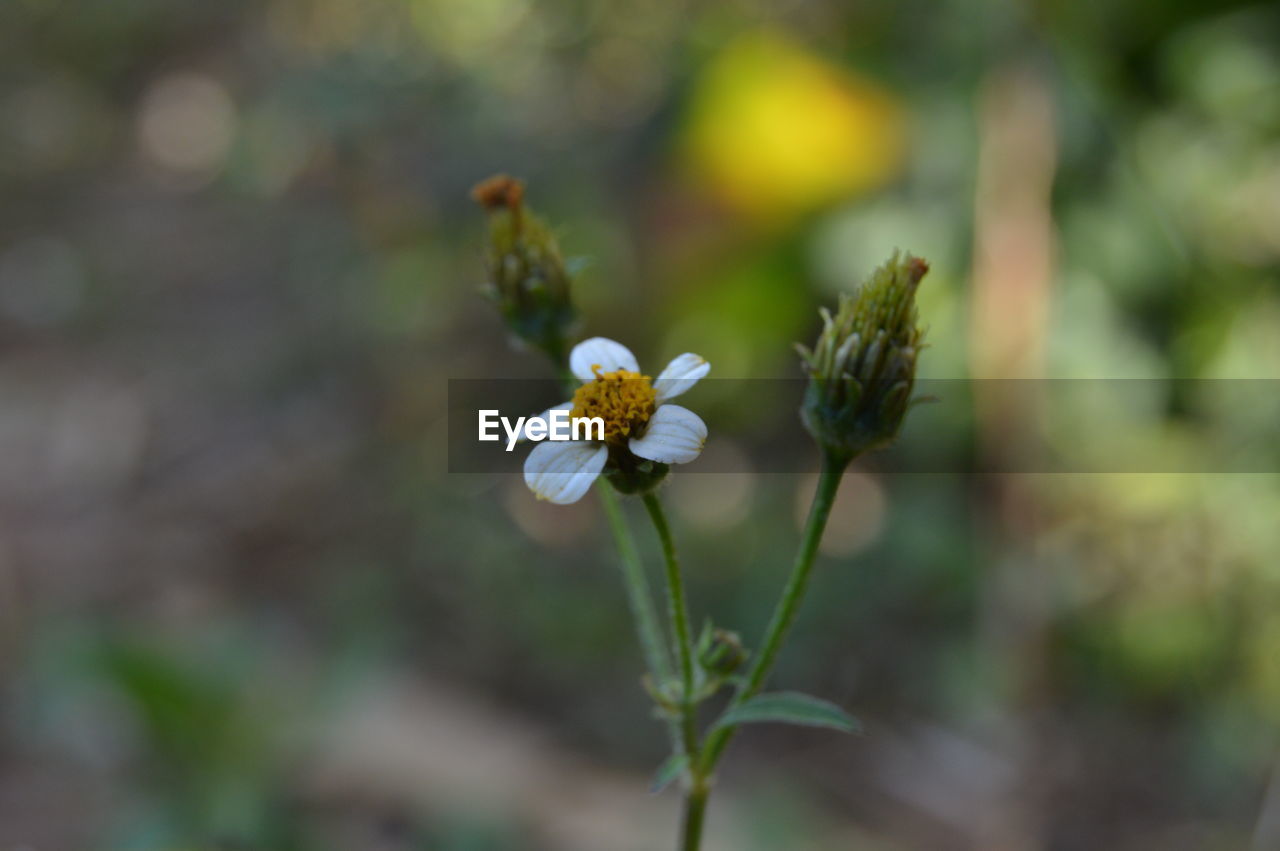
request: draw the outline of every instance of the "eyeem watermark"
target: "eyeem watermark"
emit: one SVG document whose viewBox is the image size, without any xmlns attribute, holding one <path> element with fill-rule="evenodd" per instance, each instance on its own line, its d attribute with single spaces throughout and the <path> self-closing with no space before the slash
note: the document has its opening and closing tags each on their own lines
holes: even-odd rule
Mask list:
<svg viewBox="0 0 1280 851">
<path fill-rule="evenodd" d="M 478 411 L 478 440 L 484 442 L 496 442 L 502 439 L 498 431 L 499 425 L 506 434 L 506 451 L 510 453 L 521 439 L 538 442 L 543 440 L 562 441 L 604 441 L 605 420 L 600 417 L 581 417 L 571 418 L 569 410 L 553 409 L 547 412 L 547 416 L 519 417 L 513 424 L 509 418 L 501 416 L 497 409 L 483 409 Z"/>
</svg>

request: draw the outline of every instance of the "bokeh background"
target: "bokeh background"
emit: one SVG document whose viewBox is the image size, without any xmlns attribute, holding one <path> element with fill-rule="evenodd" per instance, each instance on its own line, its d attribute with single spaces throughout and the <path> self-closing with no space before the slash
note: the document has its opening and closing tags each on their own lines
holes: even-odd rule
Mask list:
<svg viewBox="0 0 1280 851">
<path fill-rule="evenodd" d="M 1170 391 L 1174 378 L 1280 378 L 1280 14 L 1272 4 L 1011 2 L 536 2 L 532 0 L 3 0 L 0 9 L 0 841 L 2 849 L 468 849 L 664 849 L 673 843 L 677 797 L 644 794 L 665 743 L 637 682 L 641 666 L 603 519 L 592 499 L 567 509 L 538 504 L 515 476 L 449 474 L 443 450 L 447 378 L 548 377 L 547 366 L 514 348 L 480 296 L 482 216 L 466 198 L 471 184 L 499 169 L 528 179 L 530 201 L 558 225 L 566 251 L 592 260 L 575 287 L 588 333 L 623 337 L 649 365 L 690 349 L 708 357 L 720 377 L 794 377 L 791 343 L 814 335 L 816 312 L 899 246 L 931 259 L 920 305 L 933 344 L 922 360 L 928 377 L 1142 379 L 1123 404 L 1046 411 L 1037 394 L 993 393 L 951 432 L 902 447 L 955 460 L 955 474 L 895 475 L 870 463 L 849 474 L 811 594 L 775 682 L 837 700 L 865 721 L 865 737 L 759 726 L 736 741 L 712 805 L 711 847 L 722 849 L 1280 849 L 1280 482 L 1272 455 L 1251 475 L 982 475 L 1026 424 L 1084 422 L 1170 455 L 1276 433 L 1280 395 L 1260 391 L 1247 405 Z M 812 479 L 752 472 L 743 458 L 737 473 L 677 475 L 667 491 L 697 610 L 756 639 L 785 572 Z M 711 451 L 733 458 L 735 431 L 779 412 L 769 398 L 717 397 L 714 383 L 688 398 L 712 423 Z M 651 567 L 655 542 L 632 513 Z"/>
</svg>

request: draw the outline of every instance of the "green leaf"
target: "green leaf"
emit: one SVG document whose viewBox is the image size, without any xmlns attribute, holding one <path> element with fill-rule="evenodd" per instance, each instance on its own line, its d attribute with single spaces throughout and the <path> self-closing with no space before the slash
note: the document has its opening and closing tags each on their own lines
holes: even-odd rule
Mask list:
<svg viewBox="0 0 1280 851">
<path fill-rule="evenodd" d="M 833 703 L 797 692 L 779 692 L 762 694 L 752 698 L 739 706 L 730 708 L 717 720 L 716 725 L 722 727 L 745 723 L 774 722 L 831 728 L 845 732 L 860 732 L 861 726 L 858 721 Z"/>
<path fill-rule="evenodd" d="M 694 648 L 694 655 L 699 658 L 710 649 L 714 633 L 712 621 L 709 618 L 704 621 L 703 626 Z"/>
<path fill-rule="evenodd" d="M 689 764 L 689 756 L 682 753 L 673 754 L 665 760 L 655 773 L 650 786 L 650 793 L 655 794 L 659 793 L 682 774 Z"/>
</svg>

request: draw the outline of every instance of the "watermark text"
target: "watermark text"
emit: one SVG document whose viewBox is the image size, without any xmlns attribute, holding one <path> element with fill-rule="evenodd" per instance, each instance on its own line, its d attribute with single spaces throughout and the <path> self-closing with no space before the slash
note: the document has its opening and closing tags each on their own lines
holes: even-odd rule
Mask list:
<svg viewBox="0 0 1280 851">
<path fill-rule="evenodd" d="M 601 417 L 571 417 L 568 410 L 558 408 L 547 411 L 546 416 L 519 417 L 513 423 L 510 418 L 501 416 L 497 409 L 482 409 L 478 411 L 478 440 L 484 442 L 496 442 L 503 439 L 499 429 L 506 434 L 506 451 L 511 452 L 519 441 L 526 440 L 537 442 L 542 440 L 565 441 L 604 441 L 605 422 Z"/>
</svg>

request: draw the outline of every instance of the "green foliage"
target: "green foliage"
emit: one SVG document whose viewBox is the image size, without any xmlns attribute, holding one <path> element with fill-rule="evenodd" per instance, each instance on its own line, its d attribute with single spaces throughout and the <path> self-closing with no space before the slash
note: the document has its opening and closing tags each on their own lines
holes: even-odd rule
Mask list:
<svg viewBox="0 0 1280 851">
<path fill-rule="evenodd" d="M 859 732 L 862 728 L 858 721 L 835 704 L 812 696 L 796 692 L 777 692 L 760 694 L 726 711 L 716 722 L 717 726 L 725 727 L 737 724 L 773 722 L 804 726 L 823 727 L 846 732 Z"/>
<path fill-rule="evenodd" d="M 673 753 L 663 762 L 655 772 L 650 785 L 650 793 L 656 794 L 662 791 L 671 783 L 681 776 L 689 768 L 690 760 L 689 755 L 682 753 Z"/>
</svg>

